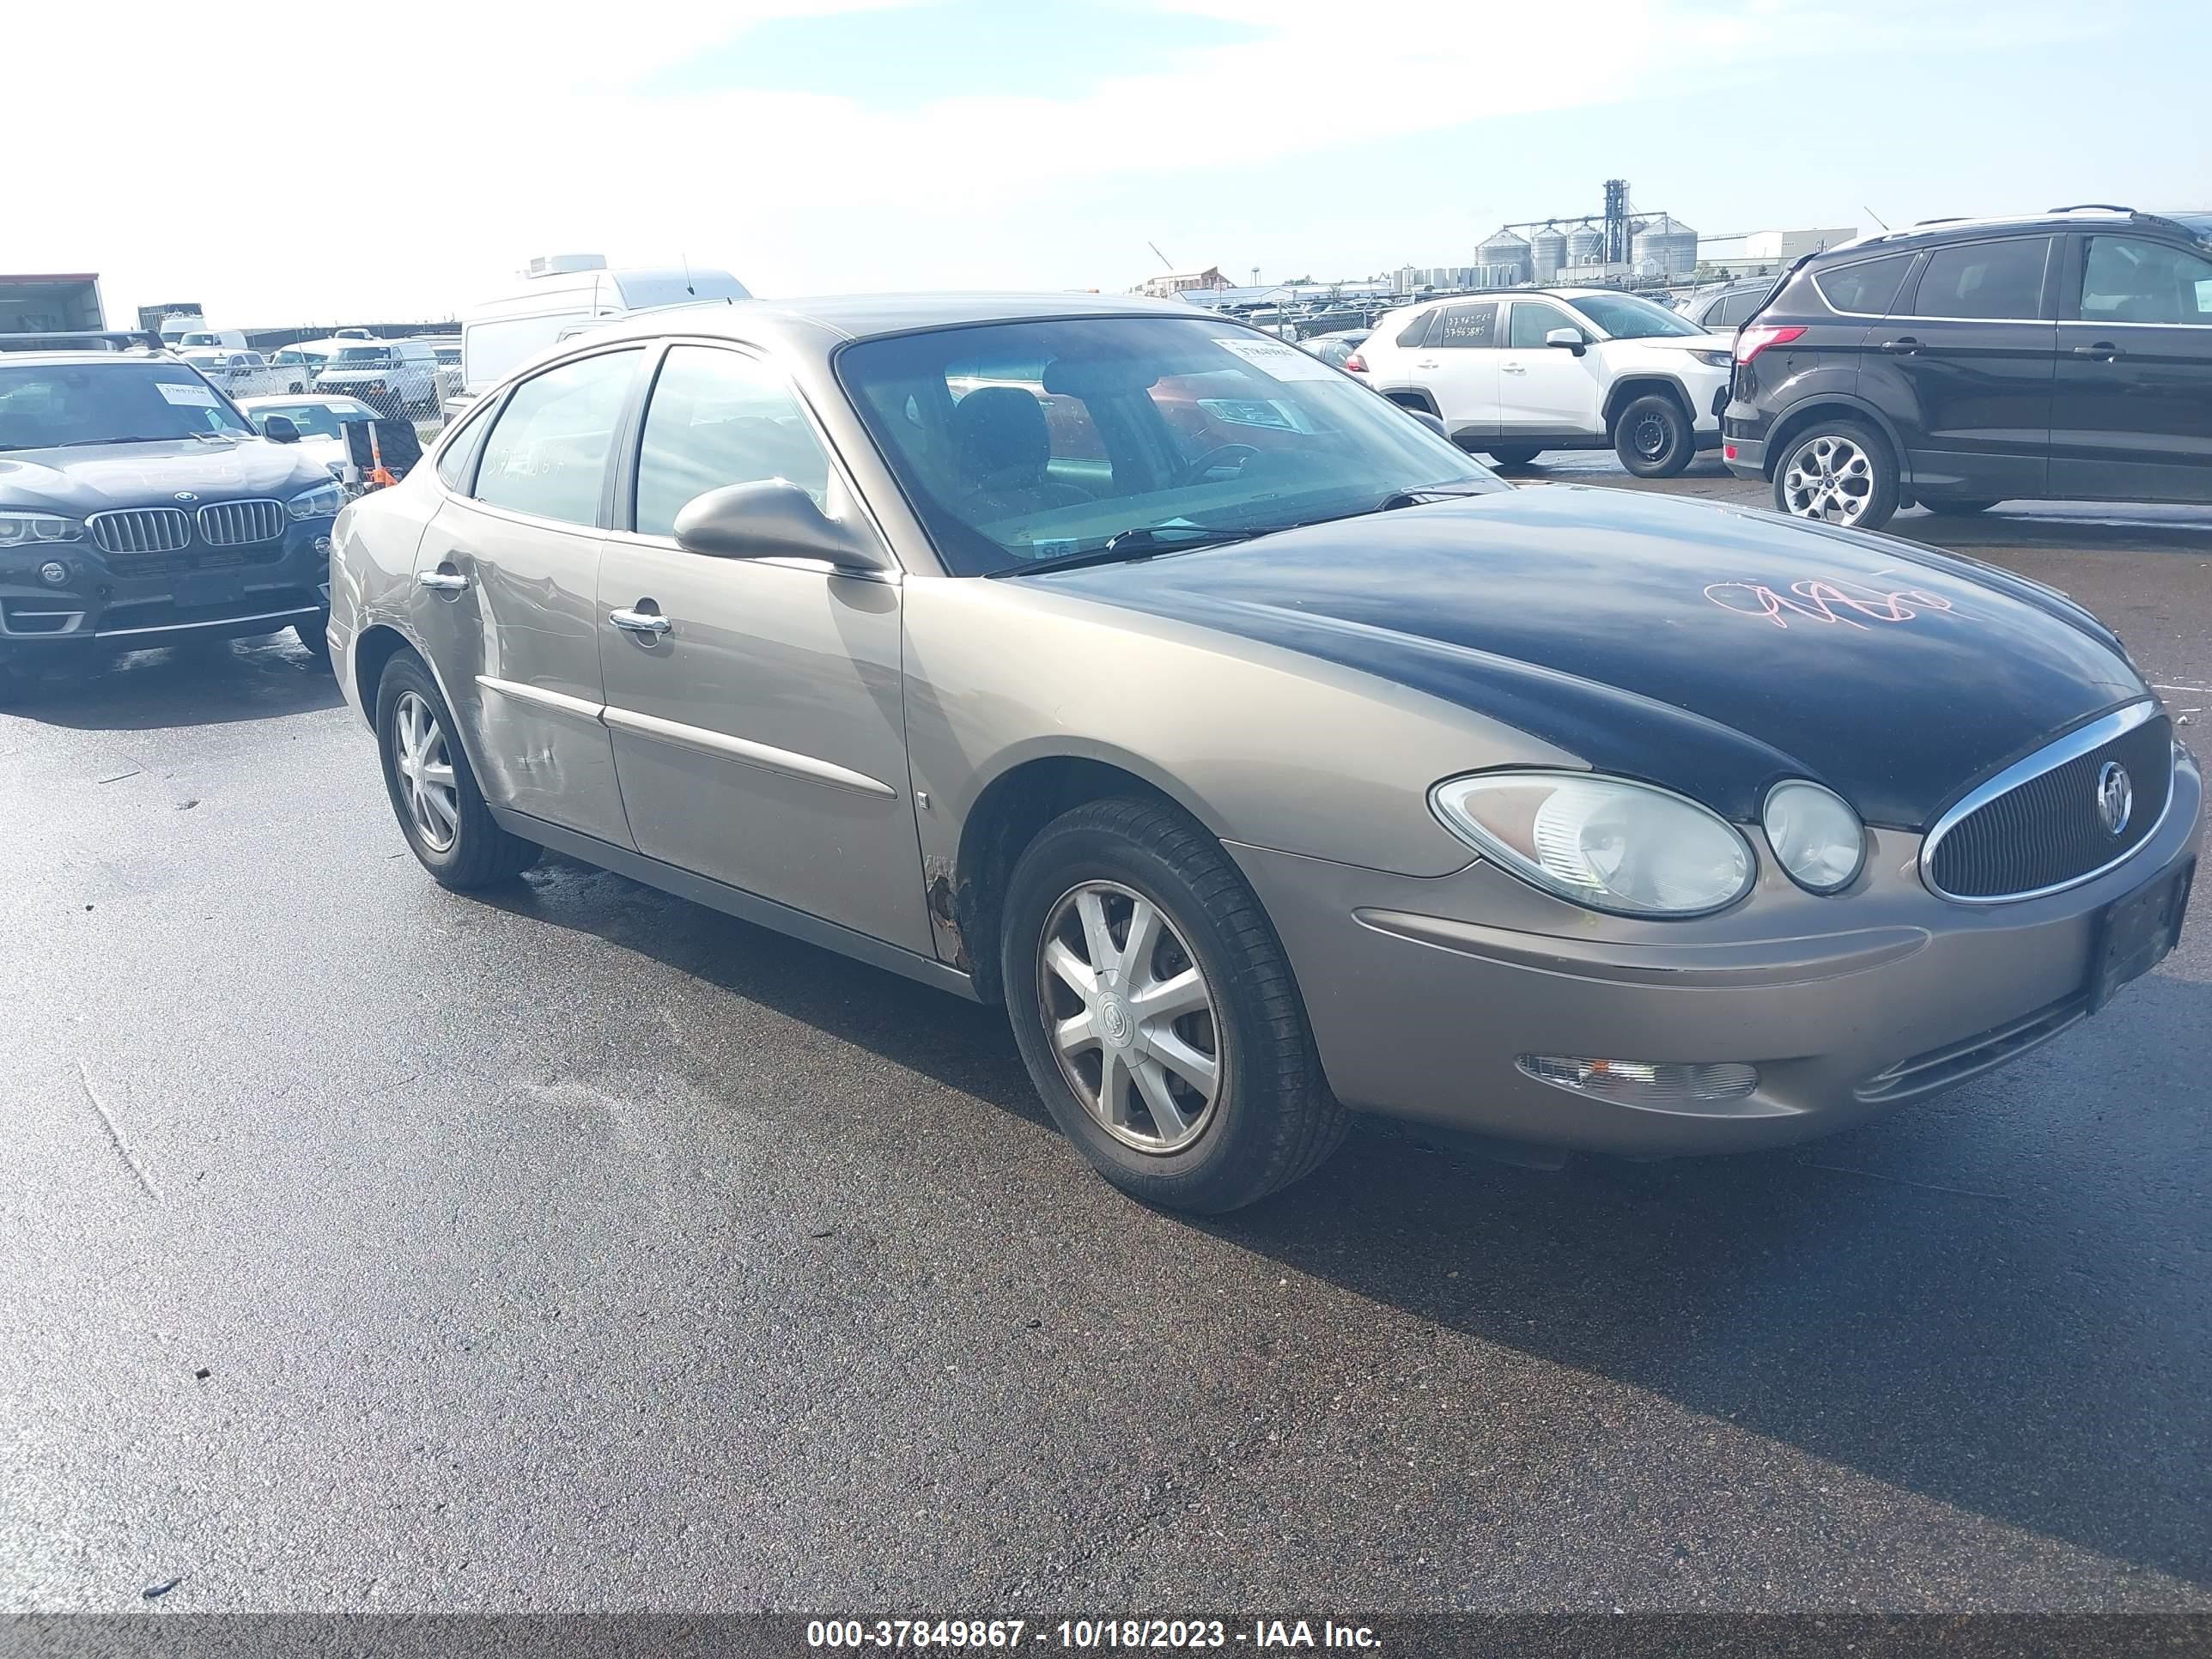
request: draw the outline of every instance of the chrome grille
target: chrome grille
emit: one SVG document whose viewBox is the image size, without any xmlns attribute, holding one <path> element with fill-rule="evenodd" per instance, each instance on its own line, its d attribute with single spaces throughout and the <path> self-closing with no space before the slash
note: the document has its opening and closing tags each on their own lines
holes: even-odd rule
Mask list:
<svg viewBox="0 0 2212 1659">
<path fill-rule="evenodd" d="M 1974 790 L 1938 820 L 1924 844 L 1921 866 L 1929 885 L 1943 896 L 1972 902 L 2027 897 L 2076 884 L 2120 862 L 2145 842 L 2164 814 L 2172 786 L 2172 746 L 2170 721 L 2146 702 L 2093 723 L 2021 762 Z M 2125 769 L 2131 787 L 2133 808 L 2118 834 L 2107 827 L 2100 811 L 2100 778 L 2112 762 Z"/>
<path fill-rule="evenodd" d="M 191 520 L 184 511 L 173 507 L 113 510 L 91 514 L 87 521 L 100 549 L 110 554 L 167 553 L 185 548 L 191 538 Z"/>
<path fill-rule="evenodd" d="M 271 541 L 282 537 L 285 516 L 284 506 L 277 501 L 263 499 L 214 503 L 198 508 L 198 520 L 202 538 L 210 546 L 236 546 Z"/>
</svg>

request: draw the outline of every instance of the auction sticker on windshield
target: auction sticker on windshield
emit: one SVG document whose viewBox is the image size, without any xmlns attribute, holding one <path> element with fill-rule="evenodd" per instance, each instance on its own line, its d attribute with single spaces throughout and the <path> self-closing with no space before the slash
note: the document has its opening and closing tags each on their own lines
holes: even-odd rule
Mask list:
<svg viewBox="0 0 2212 1659">
<path fill-rule="evenodd" d="M 1287 343 L 1249 337 L 1216 337 L 1213 342 L 1270 376 L 1281 381 L 1327 380 L 1337 378 L 1337 372 L 1311 356 Z"/>
<path fill-rule="evenodd" d="M 216 406 L 216 398 L 212 389 L 204 386 L 185 385 L 168 382 L 156 382 L 157 391 L 170 404 L 212 408 Z"/>
</svg>

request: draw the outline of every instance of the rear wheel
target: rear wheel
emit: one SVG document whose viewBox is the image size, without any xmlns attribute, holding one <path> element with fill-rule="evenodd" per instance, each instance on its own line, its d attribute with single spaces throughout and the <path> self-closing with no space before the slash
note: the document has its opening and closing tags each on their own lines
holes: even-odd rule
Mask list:
<svg viewBox="0 0 2212 1659">
<path fill-rule="evenodd" d="M 1995 500 L 1929 499 L 1921 503 L 1931 512 L 1940 515 L 1966 517 L 1986 512 L 1996 504 Z"/>
<path fill-rule="evenodd" d="M 1183 814 L 1159 802 L 1115 799 L 1081 805 L 1049 824 L 1022 854 L 1008 885 L 1001 949 L 1003 982 L 1018 1043 L 1033 1080 L 1061 1129 L 1106 1179 L 1143 1201 L 1211 1214 L 1247 1205 L 1309 1173 L 1338 1146 L 1346 1115 L 1328 1091 L 1288 961 L 1255 896 L 1217 842 Z"/>
<path fill-rule="evenodd" d="M 376 727 L 389 798 L 411 850 L 435 879 L 447 887 L 463 891 L 510 878 L 538 860 L 539 848 L 502 830 L 489 811 L 458 737 L 453 717 L 429 672 L 411 652 L 401 652 L 386 665 L 378 689 Z"/>
<path fill-rule="evenodd" d="M 1486 452 L 1499 467 L 1517 467 L 1528 465 L 1541 452 L 1538 447 L 1531 445 L 1491 446 Z"/>
<path fill-rule="evenodd" d="M 1897 509 L 1900 483 L 1897 465 L 1885 440 L 1864 423 L 1843 419 L 1819 420 L 1793 440 L 1774 474 L 1774 502 L 1778 512 L 1849 527 L 1872 530 L 1886 524 Z"/>
<path fill-rule="evenodd" d="M 1670 477 L 1687 469 L 1695 454 L 1695 433 L 1691 419 L 1680 404 L 1664 393 L 1649 393 L 1631 400 L 1616 418 L 1613 432 L 1615 453 L 1629 473 L 1642 477 Z"/>
</svg>

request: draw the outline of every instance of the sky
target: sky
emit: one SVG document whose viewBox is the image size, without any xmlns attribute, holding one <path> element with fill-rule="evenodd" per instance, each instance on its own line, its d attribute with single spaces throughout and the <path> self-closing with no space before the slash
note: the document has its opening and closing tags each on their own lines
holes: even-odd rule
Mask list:
<svg viewBox="0 0 2212 1659">
<path fill-rule="evenodd" d="M 1472 262 L 1474 246 L 1501 222 L 1599 211 L 1605 178 L 1627 177 L 1638 210 L 1669 211 L 1705 234 L 2030 210 L 2087 199 L 2151 207 L 2212 206 L 2212 31 L 2194 0 L 1401 0 L 1367 9 L 1346 0 L 717 0 L 381 1 L 369 9 L 253 0 L 197 6 L 106 0 L 89 45 L 83 14 L 53 3 L 13 9 L 0 67 L 11 209 L 0 227 L 0 272 L 97 270 L 112 324 L 129 325 L 137 304 L 196 299 L 217 327 L 445 319 L 506 288 L 532 255 L 593 251 L 617 264 L 724 267 L 761 295 L 916 289 L 1125 289 L 1170 264 L 1273 281 Z"/>
</svg>

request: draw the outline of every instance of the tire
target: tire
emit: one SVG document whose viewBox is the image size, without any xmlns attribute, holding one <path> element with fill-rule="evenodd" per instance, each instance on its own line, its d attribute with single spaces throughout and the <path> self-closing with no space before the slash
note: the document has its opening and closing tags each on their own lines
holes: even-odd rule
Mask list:
<svg viewBox="0 0 2212 1659">
<path fill-rule="evenodd" d="M 1033 1081 L 1062 1132 L 1106 1179 L 1142 1202 L 1194 1213 L 1221 1213 L 1251 1203 L 1310 1174 L 1338 1146 L 1347 1116 L 1328 1087 L 1289 962 L 1257 898 L 1218 843 L 1182 812 L 1162 803 L 1119 798 L 1083 805 L 1049 823 L 1022 854 L 1008 883 L 1000 945 L 1003 982 L 1020 1050 Z M 1055 943 L 1079 970 L 1098 960 L 1085 896 L 1095 897 L 1114 973 L 1106 990 L 1196 981 L 1198 1003 L 1170 998 L 1154 1016 L 1121 999 L 1087 998 L 1049 964 Z M 1141 903 L 1157 917 L 1141 964 L 1128 957 Z M 1121 1125 L 1110 1128 L 1099 1105 L 1113 1056 Z M 1065 1060 L 1051 1031 L 1084 1021 Z M 1213 1071 L 1210 1095 L 1201 1087 L 1207 1062 Z M 1176 1120 L 1152 1104 L 1164 1094 Z"/>
<path fill-rule="evenodd" d="M 1898 508 L 1901 482 L 1896 460 L 1886 440 L 1869 425 L 1846 418 L 1817 418 L 1793 439 L 1773 472 L 1773 498 L 1778 512 L 1862 530 L 1875 530 L 1887 522 Z"/>
<path fill-rule="evenodd" d="M 1537 447 L 1527 445 L 1492 446 L 1484 451 L 1498 466 L 1508 468 L 1527 466 L 1542 452 Z"/>
<path fill-rule="evenodd" d="M 327 635 L 328 612 L 319 615 L 314 622 L 294 623 L 293 629 L 299 643 L 303 647 L 310 659 L 326 671 L 331 667 L 331 657 Z"/>
<path fill-rule="evenodd" d="M 1691 417 L 1674 398 L 1660 392 L 1636 397 L 1621 410 L 1613 422 L 1613 447 L 1623 466 L 1633 476 L 1650 478 L 1672 477 L 1686 470 L 1696 455 L 1695 434 Z"/>
<path fill-rule="evenodd" d="M 0 661 L 0 708 L 27 706 L 38 701 L 46 684 L 45 678 L 34 669 Z"/>
<path fill-rule="evenodd" d="M 1997 504 L 1994 500 L 1931 499 L 1921 502 L 1932 513 L 1944 516 L 1968 517 L 1986 512 Z"/>
<path fill-rule="evenodd" d="M 456 732 L 454 720 L 425 665 L 410 651 L 401 651 L 386 665 L 377 690 L 375 728 L 388 795 L 411 851 L 438 883 L 454 890 L 471 890 L 511 878 L 537 861 L 541 848 L 502 830 L 489 814 Z M 416 808 L 413 788 L 403 775 L 399 731 L 404 719 L 422 741 L 409 747 L 427 766 L 449 769 L 450 779 L 435 802 Z M 427 715 L 432 732 L 424 737 L 418 721 Z"/>
</svg>

